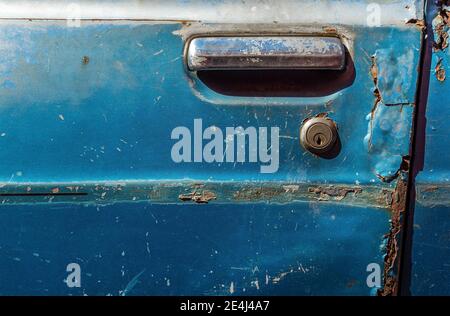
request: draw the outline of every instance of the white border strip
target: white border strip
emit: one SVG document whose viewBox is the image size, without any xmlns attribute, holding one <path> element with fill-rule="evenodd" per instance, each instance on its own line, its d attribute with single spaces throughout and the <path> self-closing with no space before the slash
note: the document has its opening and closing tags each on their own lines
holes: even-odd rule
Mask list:
<svg viewBox="0 0 450 316">
<path fill-rule="evenodd" d="M 207 23 L 282 23 L 367 25 L 368 21 L 375 10 L 379 10 L 379 26 L 386 25 L 404 25 L 409 19 L 423 19 L 423 0 L 396 0 L 392 1 L 350 0 L 228 0 L 215 1 L 195 0 L 89 0 L 42 0 L 38 1 L 26 0 L 0 0 L 0 19 L 34 19 L 57 20 L 68 19 L 91 20 L 141 20 L 178 21 L 199 21 Z"/>
</svg>

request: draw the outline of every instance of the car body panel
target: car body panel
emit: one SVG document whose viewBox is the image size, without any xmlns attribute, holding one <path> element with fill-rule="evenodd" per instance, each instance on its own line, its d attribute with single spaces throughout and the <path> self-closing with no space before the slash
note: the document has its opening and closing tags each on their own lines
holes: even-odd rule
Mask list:
<svg viewBox="0 0 450 316">
<path fill-rule="evenodd" d="M 423 119 L 425 125 L 423 139 L 419 140 L 422 149 L 419 153 L 418 175 L 415 180 L 415 202 L 412 253 L 411 295 L 450 295 L 449 270 L 450 255 L 449 246 L 450 226 L 448 221 L 450 214 L 450 187 L 449 183 L 450 171 L 448 162 L 450 143 L 448 120 L 450 116 L 450 111 L 447 105 L 449 100 L 447 92 L 450 87 L 445 75 L 449 68 L 449 61 L 448 49 L 440 41 L 450 31 L 441 18 L 448 10 L 445 5 L 440 5 L 430 2 L 427 11 L 430 36 L 433 40 L 430 44 L 429 55 L 430 68 L 424 74 L 429 80 L 426 108 Z"/>
<path fill-rule="evenodd" d="M 268 10 L 247 19 L 249 12 L 265 9 L 251 1 L 199 5 L 197 1 L 169 2 L 138 2 L 145 6 L 154 5 L 155 10 L 139 10 L 133 5 L 125 9 L 121 1 L 104 2 L 131 14 L 119 20 L 117 12 L 110 16 L 83 1 L 79 20 L 61 18 L 68 2 L 60 1 L 53 11 L 40 10 L 41 4 L 24 11 L 15 10 L 15 4 L 2 3 L 0 30 L 0 88 L 0 146 L 2 218 L 0 293 L 45 295 L 222 294 L 356 295 L 393 294 L 396 290 L 401 213 L 405 210 L 408 169 L 403 167 L 408 161 L 422 41 L 422 28 L 410 20 L 422 19 L 422 1 L 378 2 L 384 13 L 397 8 L 401 14 L 384 14 L 379 27 L 367 27 L 367 1 L 319 1 L 280 2 L 278 11 Z M 326 96 L 304 97 L 270 97 L 226 96 L 213 91 L 185 67 L 183 53 L 185 42 L 194 35 L 232 33 L 306 33 L 339 36 L 345 42 L 354 70 L 350 86 Z M 201 118 L 201 131 L 209 126 L 224 130 L 228 127 L 279 127 L 279 164 L 274 172 L 262 172 L 262 163 L 237 162 L 209 163 L 175 163 L 171 157 L 173 129 L 181 126 L 193 131 Z M 337 123 L 342 149 L 335 159 L 321 159 L 308 153 L 299 145 L 299 128 L 304 119 L 325 113 Z M 81 265 L 82 287 L 68 288 L 64 282 L 70 262 Z M 368 264 L 381 265 L 383 284 L 372 289 L 366 282 Z M 332 16 L 320 14 L 319 7 L 336 10 Z M 228 7 L 243 14 L 224 15 Z M 292 11 L 293 6 L 306 9 Z"/>
</svg>

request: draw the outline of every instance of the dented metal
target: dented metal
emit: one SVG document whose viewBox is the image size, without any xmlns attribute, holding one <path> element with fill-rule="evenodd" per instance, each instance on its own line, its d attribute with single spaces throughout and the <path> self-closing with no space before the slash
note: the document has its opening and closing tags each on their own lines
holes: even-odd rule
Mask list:
<svg viewBox="0 0 450 316">
<path fill-rule="evenodd" d="M 0 176 L 1 270 L 9 272 L 0 284 L 0 294 L 95 294 L 99 295 L 166 294 L 268 294 L 318 294 L 397 295 L 398 263 L 402 248 L 403 217 L 408 182 L 412 120 L 415 103 L 422 35 L 422 1 L 376 2 L 385 13 L 377 27 L 367 27 L 367 1 L 338 2 L 332 1 L 237 1 L 212 3 L 158 1 L 114 2 L 104 3 L 109 10 L 100 10 L 93 2 L 81 1 L 80 26 L 69 28 L 65 19 L 65 1 L 58 1 L 50 11 L 45 11 L 46 2 L 0 3 L 0 50 Z M 316 85 L 348 84 L 328 95 L 309 97 L 263 97 L 222 95 L 204 84 L 194 72 L 186 72 L 183 48 L 195 36 L 220 37 L 234 34 L 249 36 L 330 36 L 343 43 L 346 50 L 345 78 L 336 77 L 334 82 L 317 80 Z M 179 163 L 171 160 L 172 130 L 184 126 L 201 145 L 211 140 L 195 137 L 194 120 L 201 118 L 206 125 L 221 129 L 229 127 L 279 127 L 279 169 L 273 174 L 261 174 L 258 163 L 248 162 Z M 320 159 L 299 147 L 299 129 L 302 121 L 325 114 L 339 126 L 340 150 L 332 159 Z M 78 261 L 88 275 L 83 289 L 69 289 L 53 271 L 64 271 L 66 262 Z M 381 288 L 368 288 L 366 268 L 371 262 L 382 265 L 383 281 Z M 39 275 L 30 281 L 21 277 L 32 268 Z"/>
</svg>

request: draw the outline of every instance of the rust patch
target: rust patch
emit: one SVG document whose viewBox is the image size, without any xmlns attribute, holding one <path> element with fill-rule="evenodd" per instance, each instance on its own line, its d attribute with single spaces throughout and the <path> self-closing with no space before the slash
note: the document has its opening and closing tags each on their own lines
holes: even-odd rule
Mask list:
<svg viewBox="0 0 450 316">
<path fill-rule="evenodd" d="M 389 205 L 385 200 L 384 187 L 369 185 L 359 185 L 354 187 L 342 184 L 315 184 L 283 182 L 275 183 L 210 182 L 206 183 L 190 181 L 183 182 L 171 181 L 162 181 L 160 182 L 137 182 L 133 183 L 107 182 L 88 184 L 83 183 L 37 184 L 16 185 L 0 183 L 2 190 L 0 194 L 0 204 L 11 204 L 48 203 L 48 196 L 54 197 L 53 203 L 60 203 L 70 201 L 70 203 L 81 203 L 108 204 L 125 201 L 148 201 L 165 204 L 185 202 L 204 203 L 214 200 L 214 203 L 256 203 L 260 202 L 282 204 L 303 201 L 323 201 L 329 203 L 343 203 L 349 205 L 387 209 Z M 310 192 L 311 190 L 322 191 L 323 193 Z M 346 194 L 346 198 L 342 198 Z"/>
<path fill-rule="evenodd" d="M 181 20 L 180 22 L 183 26 L 188 27 L 192 25 L 192 21 L 185 20 Z"/>
<path fill-rule="evenodd" d="M 395 174 L 387 176 L 383 176 L 379 174 L 376 174 L 376 177 L 382 181 L 382 182 L 389 183 L 396 179 L 398 176 L 399 172 L 398 170 Z"/>
<path fill-rule="evenodd" d="M 265 187 L 259 187 L 255 188 L 249 188 L 243 189 L 238 191 L 233 194 L 233 198 L 236 200 L 250 201 L 265 200 L 270 200 L 279 195 L 283 193 L 288 191 L 281 189 L 283 188 Z"/>
<path fill-rule="evenodd" d="M 335 27 L 325 26 L 327 27 L 323 27 L 323 30 L 327 33 L 337 34 L 338 32 L 336 28 Z"/>
<path fill-rule="evenodd" d="M 82 60 L 82 64 L 85 65 L 89 64 L 90 60 L 91 59 L 87 56 L 83 56 Z"/>
<path fill-rule="evenodd" d="M 392 202 L 392 197 L 393 193 L 392 191 L 387 189 L 383 189 L 382 192 L 382 196 L 384 199 L 384 203 L 389 207 L 391 206 Z"/>
<path fill-rule="evenodd" d="M 379 103 L 382 101 L 381 93 L 378 87 L 378 68 L 376 62 L 376 56 L 371 56 L 371 62 L 370 73 L 372 77 L 374 85 L 374 88 L 373 93 L 375 98 L 373 108 L 372 106 L 370 117 L 370 136 L 368 142 L 369 150 L 370 150 L 372 146 L 373 124 L 375 113 Z"/>
<path fill-rule="evenodd" d="M 205 204 L 212 200 L 214 200 L 217 198 L 216 194 L 210 191 L 205 190 L 200 192 L 195 191 L 187 194 L 180 194 L 178 198 L 182 201 L 192 201 L 196 203 L 203 204 Z"/>
<path fill-rule="evenodd" d="M 333 186 L 324 187 L 318 186 L 320 187 L 312 187 L 308 188 L 308 192 L 317 194 L 318 196 L 317 200 L 329 200 L 331 196 L 334 200 L 340 201 L 344 199 L 347 195 L 348 193 L 352 193 L 355 195 L 362 192 L 362 190 L 360 187 L 348 188 L 337 188 Z"/>
<path fill-rule="evenodd" d="M 402 214 L 405 210 L 406 205 L 407 187 L 407 181 L 399 178 L 395 189 L 392 193 L 392 198 L 390 208 L 392 213 L 389 233 L 384 236 L 387 240 L 386 253 L 384 260 L 384 269 L 383 273 L 384 287 L 376 293 L 380 296 L 392 296 L 397 294 L 398 286 L 398 281 L 397 277 L 394 273 L 394 267 L 397 257 L 399 248 L 398 243 L 398 236 L 401 230 L 401 218 Z"/>
<path fill-rule="evenodd" d="M 450 13 L 443 7 L 448 5 L 448 1 L 438 1 L 438 5 L 440 8 L 438 14 L 435 18 L 437 21 L 434 28 L 435 36 L 433 43 L 433 47 L 435 51 L 445 50 L 448 46 L 448 38 L 449 36 L 447 32 L 447 27 L 450 26 L 450 20 L 449 22 Z"/>
<path fill-rule="evenodd" d="M 442 66 L 442 58 L 440 58 L 436 65 L 435 70 L 435 74 L 437 79 L 442 82 L 445 81 L 446 75 L 445 69 Z"/>
<path fill-rule="evenodd" d="M 426 26 L 425 21 L 422 19 L 411 19 L 407 21 L 406 24 L 413 24 L 422 30 L 424 30 Z"/>
<path fill-rule="evenodd" d="M 402 213 L 404 213 L 406 208 L 406 201 L 408 184 L 406 180 L 404 180 L 403 176 L 408 174 L 410 166 L 410 156 L 404 156 L 401 164 L 395 175 L 397 179 L 396 187 L 393 192 L 386 190 L 384 190 L 385 197 L 391 211 L 390 229 L 388 233 L 384 236 L 387 241 L 385 249 L 386 249 L 386 254 L 384 258 L 383 282 L 383 286 L 377 293 L 378 296 L 392 296 L 397 295 L 398 283 L 395 267 L 399 250 L 398 240 L 398 236 L 402 228 Z"/>
<path fill-rule="evenodd" d="M 377 86 L 378 76 L 378 68 L 376 62 L 376 58 L 375 56 L 371 56 L 371 65 L 370 72 L 374 82 L 375 86 Z"/>
</svg>

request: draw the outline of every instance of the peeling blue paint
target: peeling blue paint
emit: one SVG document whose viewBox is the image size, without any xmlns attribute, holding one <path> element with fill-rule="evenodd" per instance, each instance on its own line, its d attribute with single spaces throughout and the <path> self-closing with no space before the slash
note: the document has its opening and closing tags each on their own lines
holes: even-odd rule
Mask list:
<svg viewBox="0 0 450 316">
<path fill-rule="evenodd" d="M 234 106 L 212 104 L 203 101 L 193 94 L 183 66 L 182 52 L 183 42 L 172 32 L 181 26 L 173 24 L 116 25 L 110 24 L 91 25 L 68 29 L 59 25 L 32 22 L 24 28 L 13 25 L 1 24 L 0 41 L 10 43 L 4 47 L 0 59 L 2 65 L 1 76 L 12 82 L 17 88 L 0 90 L 0 132 L 7 135 L 0 138 L 2 170 L 0 178 L 4 182 L 59 182 L 100 180 L 149 179 L 274 180 L 302 181 L 348 183 L 370 183 L 377 180 L 376 172 L 395 172 L 398 159 L 385 167 L 373 167 L 382 156 L 372 154 L 363 143 L 367 133 L 367 123 L 364 119 L 373 107 L 372 80 L 369 75 L 370 57 L 362 52 L 377 51 L 378 47 L 395 47 L 399 56 L 409 56 L 411 50 L 415 57 L 412 68 L 417 68 L 418 48 L 420 44 L 420 32 L 414 28 L 393 31 L 385 28 L 371 28 L 371 37 L 360 36 L 355 43 L 356 78 L 353 85 L 334 96 L 311 101 L 307 98 L 291 98 L 288 105 L 274 105 L 270 99 L 260 98 L 227 97 L 209 92 L 226 104 L 232 98 Z M 177 164 L 170 160 L 170 150 L 173 142 L 170 138 L 171 130 L 178 126 L 192 127 L 194 118 L 202 118 L 205 126 L 280 126 L 280 169 L 278 173 L 261 176 L 257 165 Z M 304 152 L 299 145 L 299 128 L 303 119 L 325 111 L 337 122 L 343 149 L 337 158 L 326 162 Z M 398 157 L 407 154 L 411 109 L 408 107 L 379 110 L 381 129 L 387 124 L 400 130 L 391 133 L 374 131 L 374 140 L 388 146 L 387 153 Z M 418 74 L 402 77 L 404 87 L 415 87 Z M 268 105 L 262 106 L 240 105 L 250 101 Z M 89 56 L 89 63 L 85 66 L 82 61 L 84 56 Z M 368 31 L 362 28 L 354 30 L 360 35 Z M 27 163 L 31 153 L 34 162 Z M 61 151 L 68 141 L 71 145 Z"/>
<path fill-rule="evenodd" d="M 413 106 L 387 106 L 381 101 L 375 109 L 373 113 L 369 113 L 366 117 L 368 124 L 368 132 L 364 139 L 364 143 L 367 147 L 370 154 L 370 159 L 373 163 L 373 173 L 384 178 L 388 178 L 394 176 L 400 167 L 403 157 L 407 155 L 409 151 L 409 141 L 410 137 Z"/>
<path fill-rule="evenodd" d="M 322 204 L 316 201 L 311 204 L 295 203 L 283 206 L 259 204 L 237 205 L 184 205 L 152 205 L 144 202 L 136 204 L 122 203 L 106 207 L 63 205 L 3 206 L 0 215 L 0 226 L 2 233 L 0 249 L 0 294 L 56 295 L 231 295 L 370 295 L 366 282 L 368 261 L 382 265 L 380 246 L 390 214 L 381 210 Z M 81 288 L 68 288 L 63 281 L 67 274 L 64 267 L 71 262 L 79 263 L 82 273 Z M 230 294 L 231 282 L 234 288 Z"/>
<path fill-rule="evenodd" d="M 210 90 L 194 76 L 187 74 L 183 62 L 184 39 L 179 33 L 194 24 L 147 22 L 89 22 L 78 28 L 68 28 L 63 21 L 24 21 L 0 23 L 0 193 L 9 194 L 21 189 L 20 204 L 1 206 L 0 271 L 0 294 L 72 294 L 77 295 L 192 294 L 287 294 L 291 295 L 336 294 L 370 295 L 375 293 L 366 283 L 368 263 L 382 264 L 386 250 L 384 237 L 391 227 L 388 198 L 396 184 L 381 182 L 376 175 L 391 176 L 399 169 L 402 157 L 408 153 L 421 35 L 416 27 L 395 25 L 372 28 L 349 24 L 355 73 L 354 84 L 336 93 L 322 98 L 261 98 L 224 96 Z M 250 182 L 301 184 L 302 188 L 335 185 L 367 188 L 363 207 L 352 198 L 338 195 L 324 201 L 321 194 L 269 204 L 264 195 L 239 204 L 230 200 L 200 205 L 180 202 L 175 194 L 169 196 L 175 202 L 150 202 L 157 190 L 148 190 L 149 200 L 133 202 L 130 191 L 120 203 L 106 196 L 107 203 L 95 203 L 99 195 L 88 195 L 82 202 L 70 203 L 70 197 L 53 204 L 49 198 L 44 204 L 25 202 L 27 193 L 68 183 L 106 184 L 135 181 L 143 191 L 150 180 L 159 183 L 166 181 L 232 182 L 243 187 Z M 280 127 L 280 168 L 276 174 L 260 174 L 259 165 L 246 163 L 177 164 L 171 160 L 171 131 L 178 126 L 192 127 L 196 118 L 202 118 L 205 126 Z M 325 112 L 338 126 L 342 150 L 335 159 L 321 159 L 304 151 L 299 143 L 299 128 L 303 119 Z M 63 281 L 70 261 L 82 266 L 82 288 L 68 288 Z M 379 69 L 378 87 L 383 98 L 374 110 L 374 81 L 370 74 L 372 54 L 376 56 Z M 14 194 L 2 202 L 14 204 Z M 368 128 L 367 113 L 373 114 Z"/>
<path fill-rule="evenodd" d="M 374 56 L 378 70 L 378 86 L 382 101 L 386 105 L 398 105 L 405 104 L 407 105 L 414 104 L 416 89 L 416 82 L 406 79 L 417 75 L 417 71 L 419 55 L 419 45 L 412 49 L 403 50 L 396 46 L 385 49 L 377 49 Z"/>
<path fill-rule="evenodd" d="M 448 74 L 450 70 L 449 63 L 449 50 L 447 46 L 443 49 L 432 49 L 430 71 L 423 74 L 430 78 L 425 117 L 426 127 L 424 139 L 420 141 L 424 148 L 424 163 L 416 179 L 416 190 L 415 194 L 416 202 L 414 213 L 411 294 L 416 295 L 450 295 L 450 253 L 449 249 L 450 231 L 450 194 L 449 190 L 450 172 L 449 162 L 450 146 L 449 120 L 450 116 L 449 98 L 450 82 L 448 78 L 442 81 L 437 78 L 436 69 L 440 60 L 442 69 Z M 438 7 L 430 1 L 427 12 L 429 27 L 433 27 L 434 33 L 434 42 L 440 43 L 439 34 L 436 22 L 443 19 L 436 18 Z M 440 32 L 448 35 L 450 31 L 448 26 L 444 24 Z"/>
</svg>

